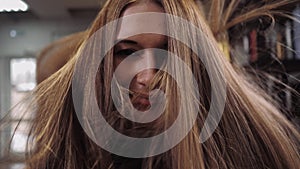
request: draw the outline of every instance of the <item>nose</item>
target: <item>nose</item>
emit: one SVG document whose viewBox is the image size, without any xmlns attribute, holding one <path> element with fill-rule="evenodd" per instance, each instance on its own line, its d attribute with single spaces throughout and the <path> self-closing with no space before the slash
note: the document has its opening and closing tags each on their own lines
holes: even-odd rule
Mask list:
<svg viewBox="0 0 300 169">
<path fill-rule="evenodd" d="M 142 60 L 142 64 L 145 69 L 137 74 L 136 77 L 138 83 L 143 86 L 149 86 L 157 71 L 155 68 L 156 61 L 154 52 L 149 50 L 146 50 L 145 53 L 144 52 L 141 62 Z"/>
<path fill-rule="evenodd" d="M 156 72 L 156 70 L 154 69 L 148 69 L 144 70 L 142 72 L 138 73 L 136 77 L 137 79 L 138 84 L 140 84 L 140 85 L 148 87 L 150 84 L 152 80 L 153 79 Z"/>
</svg>

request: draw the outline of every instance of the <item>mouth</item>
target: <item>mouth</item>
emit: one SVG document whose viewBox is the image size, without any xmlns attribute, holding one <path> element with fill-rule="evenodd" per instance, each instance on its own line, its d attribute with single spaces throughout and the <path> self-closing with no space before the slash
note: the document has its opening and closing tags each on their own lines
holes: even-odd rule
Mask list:
<svg viewBox="0 0 300 169">
<path fill-rule="evenodd" d="M 141 111 L 145 111 L 149 109 L 151 105 L 149 100 L 149 96 L 148 94 L 133 92 L 135 93 L 130 94 L 130 98 L 132 103 L 135 108 Z"/>
<path fill-rule="evenodd" d="M 142 97 L 137 97 L 136 99 L 138 103 L 144 106 L 150 106 L 150 102 L 148 98 Z"/>
</svg>

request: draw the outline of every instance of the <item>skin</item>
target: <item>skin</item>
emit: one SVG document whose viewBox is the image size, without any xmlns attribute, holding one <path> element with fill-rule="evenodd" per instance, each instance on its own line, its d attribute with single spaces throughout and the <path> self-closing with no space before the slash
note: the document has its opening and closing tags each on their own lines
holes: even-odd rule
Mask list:
<svg viewBox="0 0 300 169">
<path fill-rule="evenodd" d="M 144 111 L 148 109 L 150 105 L 149 98 L 149 86 L 151 82 L 157 71 L 158 70 L 152 69 L 144 69 L 141 71 L 137 70 L 146 67 L 152 67 L 159 62 L 159 55 L 157 55 L 155 49 L 167 49 L 167 37 L 163 35 L 157 34 L 141 34 L 129 37 L 127 37 L 128 32 L 139 32 L 143 26 L 149 26 L 149 23 L 146 23 L 145 18 L 136 18 L 138 19 L 127 20 L 124 22 L 121 21 L 119 25 L 117 39 L 119 42 L 114 49 L 114 69 L 118 68 L 115 74 L 117 78 L 119 83 L 124 86 L 128 86 L 132 94 L 130 96 L 133 106 L 139 110 Z M 164 9 L 160 5 L 153 2 L 149 2 L 147 3 L 134 3 L 128 6 L 122 14 L 122 16 L 129 16 L 129 15 L 147 12 L 157 12 L 164 13 Z M 157 18 L 156 23 L 150 22 L 151 26 L 161 32 L 162 34 L 166 32 L 165 19 L 163 18 Z M 130 75 L 135 75 L 133 79 L 130 79 Z M 118 65 L 123 61 L 122 66 Z"/>
</svg>

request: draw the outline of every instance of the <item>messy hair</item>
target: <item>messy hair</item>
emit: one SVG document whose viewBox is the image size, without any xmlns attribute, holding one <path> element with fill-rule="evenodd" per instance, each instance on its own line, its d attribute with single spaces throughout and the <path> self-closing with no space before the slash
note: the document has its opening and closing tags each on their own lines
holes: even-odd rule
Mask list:
<svg viewBox="0 0 300 169">
<path fill-rule="evenodd" d="M 147 3 L 153 1 L 114 0 L 108 0 L 83 38 L 83 42 L 76 49 L 76 53 L 63 68 L 41 83 L 34 92 L 33 102 L 37 103 L 36 107 L 38 111 L 34 120 L 30 133 L 35 144 L 34 149 L 27 154 L 26 168 L 31 169 L 53 169 L 62 168 L 66 169 L 99 168 L 116 168 L 116 159 L 127 163 L 130 168 L 138 167 L 148 169 L 158 168 L 173 169 L 180 169 L 184 168 L 195 169 L 213 168 L 218 169 L 234 169 L 245 168 L 249 169 L 266 168 L 296 169 L 300 166 L 299 145 L 300 136 L 297 130 L 273 104 L 272 99 L 259 88 L 253 84 L 248 82 L 246 77 L 242 74 L 237 72 L 225 58 L 217 43 L 216 28 L 220 29 L 225 27 L 213 26 L 219 22 L 203 15 L 207 12 L 200 10 L 199 4 L 192 0 L 166 0 L 154 1 L 163 7 L 166 13 L 183 18 L 201 30 L 201 37 L 193 36 L 195 32 L 184 25 L 177 25 L 173 20 L 168 20 L 168 31 L 176 36 L 185 37 L 201 54 L 204 60 L 200 60 L 196 54 L 184 44 L 172 38 L 168 38 L 168 51 L 179 57 L 191 70 L 198 85 L 199 97 L 185 97 L 184 93 L 177 94 L 178 88 L 175 81 L 164 72 L 157 75 L 153 83 L 158 83 L 164 90 L 167 96 L 172 96 L 167 101 L 164 114 L 159 121 L 139 128 L 130 128 L 122 118 L 116 115 L 111 95 L 110 86 L 113 75 L 113 49 L 107 53 L 103 61 L 100 65 L 96 77 L 90 77 L 90 66 L 96 58 L 92 55 L 94 50 L 101 50 L 105 44 L 100 42 L 113 41 L 115 29 L 101 37 L 108 41 L 98 41 L 90 47 L 91 55 L 83 55 L 88 40 L 102 27 L 109 22 L 119 18 L 126 7 L 131 3 Z M 77 118 L 72 97 L 72 82 L 77 62 L 82 60 L 81 79 L 75 81 L 83 89 L 84 96 L 91 96 L 91 92 L 97 92 L 97 101 L 102 114 L 119 130 L 125 132 L 138 132 L 142 129 L 146 131 L 151 128 L 151 135 L 156 134 L 167 128 L 177 116 L 179 100 L 184 98 L 186 117 L 198 110 L 189 104 L 197 102 L 199 109 L 197 119 L 187 136 L 177 145 L 170 150 L 162 154 L 146 158 L 134 159 L 118 157 L 98 146 L 84 131 Z M 211 101 L 211 76 L 215 79 L 214 83 L 226 82 L 226 99 L 224 111 L 220 122 L 212 136 L 202 144 L 199 140 L 200 132 L 208 114 Z M 178 74 L 187 90 L 191 88 L 190 75 L 173 65 L 174 71 Z M 90 97 L 84 97 L 79 104 L 83 111 L 94 111 L 89 109 Z M 204 65 L 204 62 L 211 66 L 210 77 Z M 90 85 L 96 85 L 97 91 L 90 90 Z M 97 78 L 96 84 L 92 84 L 91 78 Z M 174 31 L 173 27 L 179 27 L 182 31 Z M 235 6 L 235 3 L 230 3 L 230 6 Z M 208 16 L 213 17 L 213 13 Z"/>
</svg>

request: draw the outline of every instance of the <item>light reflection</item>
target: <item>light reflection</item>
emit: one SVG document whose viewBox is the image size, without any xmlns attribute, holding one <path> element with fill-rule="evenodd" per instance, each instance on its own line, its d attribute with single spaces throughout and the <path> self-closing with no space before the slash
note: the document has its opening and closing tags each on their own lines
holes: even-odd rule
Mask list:
<svg viewBox="0 0 300 169">
<path fill-rule="evenodd" d="M 23 11 L 27 11 L 29 7 L 24 1 L 20 0 L 0 0 L 0 12 L 12 12 Z"/>
</svg>

